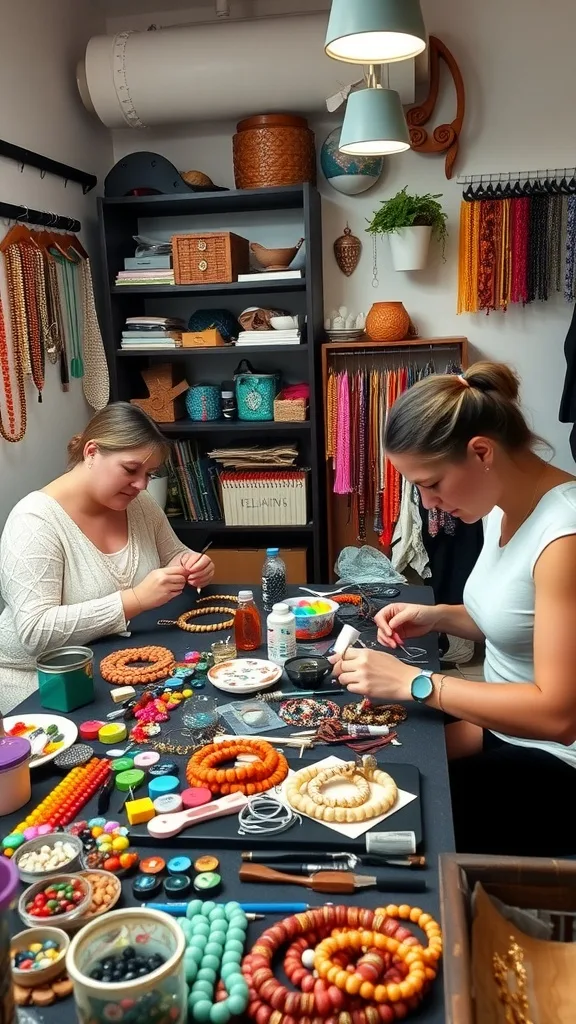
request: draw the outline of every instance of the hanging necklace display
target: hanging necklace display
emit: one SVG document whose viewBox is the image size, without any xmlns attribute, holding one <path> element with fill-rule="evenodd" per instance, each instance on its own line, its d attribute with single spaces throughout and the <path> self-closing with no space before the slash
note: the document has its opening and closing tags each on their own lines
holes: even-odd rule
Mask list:
<svg viewBox="0 0 576 1024">
<path fill-rule="evenodd" d="M 348 277 L 352 275 L 359 262 L 362 250 L 362 244 L 359 238 L 352 234 L 351 230 L 348 224 L 347 224 L 342 235 L 334 242 L 334 252 L 335 258 L 340 270 Z"/>
<path fill-rule="evenodd" d="M 4 397 L 8 421 L 7 426 L 3 420 L 0 411 L 0 434 L 4 440 L 15 443 L 23 439 L 26 429 L 27 417 L 24 374 L 21 355 L 18 345 L 14 344 L 13 353 L 13 363 L 19 407 L 19 429 L 16 428 L 16 414 L 11 375 L 11 369 L 3 305 L 0 296 L 0 365 L 2 377 Z"/>
</svg>

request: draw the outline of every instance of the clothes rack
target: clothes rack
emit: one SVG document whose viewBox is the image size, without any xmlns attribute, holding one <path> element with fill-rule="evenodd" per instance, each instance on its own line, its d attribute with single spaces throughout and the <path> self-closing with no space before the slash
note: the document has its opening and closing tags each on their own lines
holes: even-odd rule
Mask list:
<svg viewBox="0 0 576 1024">
<path fill-rule="evenodd" d="M 424 374 L 468 366 L 467 339 L 461 337 L 405 339 L 396 343 L 371 342 L 365 339 L 357 342 L 332 342 L 322 345 L 322 363 L 326 449 L 328 544 L 329 565 L 332 572 L 337 555 L 344 546 L 366 543 L 378 548 L 379 543 L 389 547 L 394 526 L 386 514 L 387 506 L 380 498 L 386 491 L 388 473 L 387 501 L 397 507 L 400 496 L 397 479 L 392 480 L 381 446 L 381 431 L 387 407 L 400 391 Z M 334 378 L 341 378 L 348 371 L 350 394 L 350 423 L 348 431 L 338 429 L 338 460 L 332 459 L 333 420 Z M 350 488 L 346 488 L 347 472 L 342 473 L 341 445 L 349 450 Z M 378 409 L 376 413 L 373 407 L 375 400 L 372 388 L 377 385 L 379 390 Z M 361 402 L 358 398 L 357 387 L 363 389 L 364 397 Z"/>
<path fill-rule="evenodd" d="M 24 205 L 16 205 L 0 201 L 0 217 L 15 221 L 19 223 L 50 227 L 56 229 L 77 233 L 81 231 L 81 224 L 79 220 L 45 211 L 39 211 L 31 209 Z"/>
<path fill-rule="evenodd" d="M 30 166 L 40 170 L 42 178 L 47 173 L 64 179 L 65 183 L 72 181 L 81 185 L 85 194 L 94 188 L 98 181 L 97 176 L 29 150 L 0 139 L 0 156 L 17 162 L 21 167 Z"/>
</svg>

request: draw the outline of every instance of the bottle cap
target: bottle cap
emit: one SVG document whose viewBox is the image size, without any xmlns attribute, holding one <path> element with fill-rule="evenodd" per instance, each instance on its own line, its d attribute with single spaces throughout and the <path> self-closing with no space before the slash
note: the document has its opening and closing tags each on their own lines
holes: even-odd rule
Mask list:
<svg viewBox="0 0 576 1024">
<path fill-rule="evenodd" d="M 266 552 L 267 556 L 273 557 L 278 555 L 279 553 L 279 548 L 277 547 L 271 547 L 266 549 Z"/>
<path fill-rule="evenodd" d="M 243 590 L 238 592 L 238 601 L 253 601 L 253 592 L 250 590 Z"/>
<path fill-rule="evenodd" d="M 289 613 L 291 609 L 287 604 L 283 603 L 277 603 L 273 605 L 273 612 L 280 614 L 285 614 Z"/>
</svg>

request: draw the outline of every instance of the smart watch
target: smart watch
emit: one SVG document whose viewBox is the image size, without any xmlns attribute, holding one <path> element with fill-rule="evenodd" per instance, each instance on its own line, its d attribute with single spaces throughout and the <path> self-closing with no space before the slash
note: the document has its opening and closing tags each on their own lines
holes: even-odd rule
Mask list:
<svg viewBox="0 0 576 1024">
<path fill-rule="evenodd" d="M 411 696 L 414 701 L 419 703 L 423 703 L 427 702 L 434 692 L 434 684 L 432 678 L 433 672 L 430 670 L 422 670 L 412 681 L 410 687 Z"/>
</svg>

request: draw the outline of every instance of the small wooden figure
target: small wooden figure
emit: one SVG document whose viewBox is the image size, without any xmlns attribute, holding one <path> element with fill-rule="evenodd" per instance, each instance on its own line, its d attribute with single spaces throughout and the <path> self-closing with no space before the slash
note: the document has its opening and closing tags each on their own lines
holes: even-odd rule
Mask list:
<svg viewBox="0 0 576 1024">
<path fill-rule="evenodd" d="M 175 368 L 173 364 L 162 364 L 140 371 L 149 393 L 149 398 L 139 399 L 141 398 L 131 399 L 131 403 L 137 405 L 157 422 L 162 423 L 171 423 L 183 417 L 185 412 L 184 399 L 180 397 L 189 387 L 187 380 L 175 381 Z"/>
</svg>

